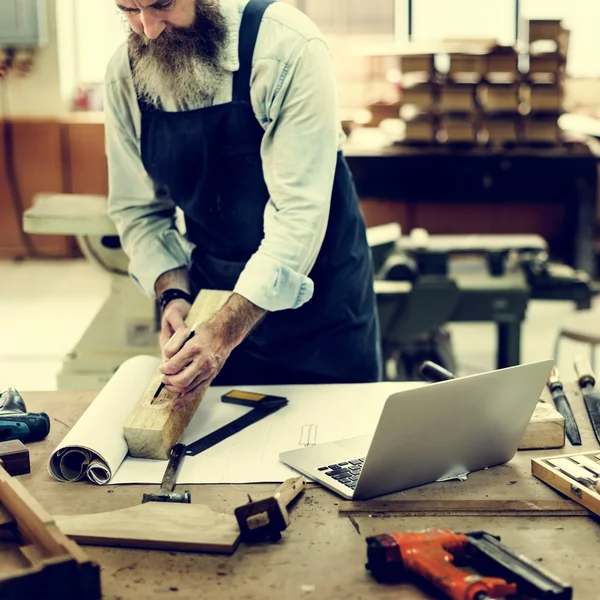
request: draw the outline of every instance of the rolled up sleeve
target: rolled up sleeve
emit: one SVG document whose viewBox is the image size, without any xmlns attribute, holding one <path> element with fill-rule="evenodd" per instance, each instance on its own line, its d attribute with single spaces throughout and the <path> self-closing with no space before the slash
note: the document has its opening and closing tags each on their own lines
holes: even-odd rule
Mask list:
<svg viewBox="0 0 600 600">
<path fill-rule="evenodd" d="M 320 38 L 302 40 L 291 61 L 283 67 L 266 58 L 255 65 L 252 85 L 254 94 L 269 99 L 265 106 L 266 126 L 261 148 L 264 176 L 270 196 L 264 215 L 264 237 L 257 251 L 249 260 L 237 283 L 235 291 L 263 309 L 273 311 L 297 308 L 310 300 L 314 291 L 314 283 L 309 276 L 321 248 L 327 228 L 339 143 L 340 126 L 335 76 L 329 49 Z M 279 69 L 280 77 L 273 77 L 273 69 Z"/>
<path fill-rule="evenodd" d="M 129 273 L 141 290 L 151 298 L 155 297 L 154 285 L 157 279 L 165 272 L 182 267 L 190 267 L 191 253 L 194 247 L 177 229 L 175 204 L 165 195 L 157 192 L 141 161 L 139 140 L 133 115 L 132 100 L 118 81 L 106 84 L 105 120 L 106 124 L 106 147 L 109 175 L 108 213 L 115 224 L 124 250 L 129 259 Z"/>
</svg>

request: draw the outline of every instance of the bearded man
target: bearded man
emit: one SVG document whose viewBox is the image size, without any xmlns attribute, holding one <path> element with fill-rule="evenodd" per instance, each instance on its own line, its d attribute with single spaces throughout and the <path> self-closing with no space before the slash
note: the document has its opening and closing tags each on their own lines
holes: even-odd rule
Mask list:
<svg viewBox="0 0 600 600">
<path fill-rule="evenodd" d="M 165 361 L 161 368 L 166 389 L 179 395 L 172 408 L 179 409 L 201 388 L 210 385 L 306 384 L 377 381 L 381 370 L 371 259 L 363 220 L 350 173 L 340 148 L 344 138 L 339 119 L 334 72 L 329 50 L 318 28 L 302 13 L 288 4 L 271 0 L 116 0 L 130 27 L 129 39 L 112 57 L 106 76 L 106 133 L 109 174 L 109 211 L 130 261 L 130 274 L 144 292 L 159 300 L 162 312 L 160 345 Z M 186 343 L 189 332 L 184 322 L 195 297 L 202 288 L 234 291 L 228 303 Z M 185 228 L 176 218 L 177 206 L 184 216 Z"/>
</svg>

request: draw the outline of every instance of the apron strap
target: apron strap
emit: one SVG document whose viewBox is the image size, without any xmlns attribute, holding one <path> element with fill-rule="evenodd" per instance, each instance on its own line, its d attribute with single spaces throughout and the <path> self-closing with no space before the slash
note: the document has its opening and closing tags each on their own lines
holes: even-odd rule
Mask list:
<svg viewBox="0 0 600 600">
<path fill-rule="evenodd" d="M 259 30 L 265 10 L 276 0 L 250 0 L 244 10 L 241 22 L 239 36 L 239 70 L 234 74 L 233 81 L 233 101 L 251 103 L 250 86 L 252 67 L 252 63 L 254 52 Z"/>
</svg>

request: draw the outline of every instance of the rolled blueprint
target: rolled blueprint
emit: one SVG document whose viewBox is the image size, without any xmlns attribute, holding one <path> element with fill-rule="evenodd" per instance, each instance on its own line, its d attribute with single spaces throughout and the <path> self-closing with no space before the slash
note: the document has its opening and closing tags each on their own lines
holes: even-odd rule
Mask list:
<svg viewBox="0 0 600 600">
<path fill-rule="evenodd" d="M 51 455 L 48 467 L 51 475 L 59 481 L 72 482 L 87 480 L 99 485 L 108 484 L 128 454 L 128 448 L 123 432 L 124 422 L 147 386 L 160 362 L 159 358 L 141 355 L 127 360 L 117 370 L 82 416 Z"/>
</svg>

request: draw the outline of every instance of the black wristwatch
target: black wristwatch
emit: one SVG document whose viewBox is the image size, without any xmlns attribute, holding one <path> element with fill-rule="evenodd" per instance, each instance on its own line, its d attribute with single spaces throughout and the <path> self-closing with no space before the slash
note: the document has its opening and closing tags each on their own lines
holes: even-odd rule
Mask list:
<svg viewBox="0 0 600 600">
<path fill-rule="evenodd" d="M 180 289 L 175 288 L 171 288 L 164 291 L 161 295 L 159 301 L 160 307 L 162 312 L 166 308 L 167 304 L 174 300 L 179 299 L 183 299 L 192 304 L 193 304 L 194 299 L 192 295 Z"/>
</svg>

